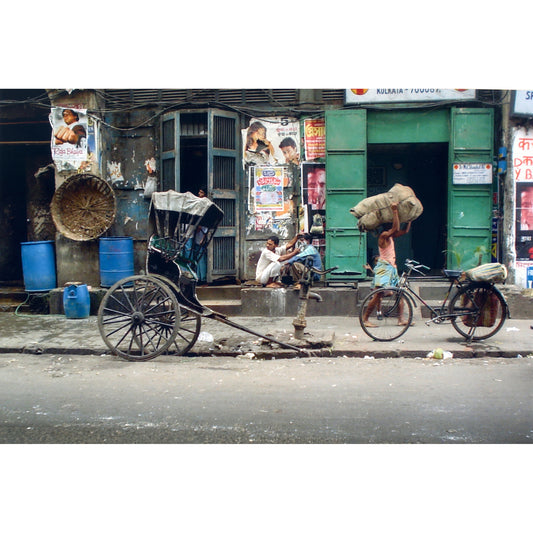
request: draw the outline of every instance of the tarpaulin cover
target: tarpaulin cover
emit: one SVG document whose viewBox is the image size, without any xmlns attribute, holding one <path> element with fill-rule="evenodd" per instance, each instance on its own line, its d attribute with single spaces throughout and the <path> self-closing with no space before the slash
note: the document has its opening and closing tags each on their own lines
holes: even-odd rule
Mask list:
<svg viewBox="0 0 533 533">
<path fill-rule="evenodd" d="M 173 190 L 162 192 L 154 192 L 152 196 L 152 202 L 155 209 L 187 213 L 191 215 L 203 216 L 213 204 L 213 202 L 207 198 L 200 198 L 191 193 L 191 192 L 179 193 Z"/>
<path fill-rule="evenodd" d="M 151 201 L 151 212 L 153 217 L 154 210 L 161 214 L 165 212 L 176 213 L 177 215 L 172 217 L 173 223 L 194 225 L 198 224 L 210 228 L 216 228 L 223 218 L 224 213 L 216 204 L 206 197 L 200 198 L 190 192 L 180 193 L 173 190 L 169 190 L 164 192 L 154 192 Z"/>
</svg>

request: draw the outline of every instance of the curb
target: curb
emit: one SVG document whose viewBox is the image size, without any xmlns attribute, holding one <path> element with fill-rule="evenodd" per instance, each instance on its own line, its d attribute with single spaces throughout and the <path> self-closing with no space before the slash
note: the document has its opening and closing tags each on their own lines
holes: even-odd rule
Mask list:
<svg viewBox="0 0 533 533">
<path fill-rule="evenodd" d="M 307 354 L 284 349 L 274 351 L 270 350 L 256 350 L 245 353 L 233 351 L 215 350 L 205 350 L 197 351 L 193 350 L 180 356 L 175 356 L 171 354 L 162 354 L 156 357 L 182 357 L 186 358 L 201 357 L 229 357 L 256 360 L 265 360 L 307 358 L 343 358 L 341 357 L 382 359 L 391 358 L 418 358 L 427 359 L 428 350 L 410 349 L 385 349 L 378 352 L 364 349 L 348 350 L 337 348 L 324 348 L 320 349 L 309 349 Z M 50 355 L 77 355 L 98 356 L 107 355 L 118 358 L 106 348 L 99 349 L 85 348 L 77 348 L 29 346 L 15 348 L 0 347 L 0 354 L 14 353 L 19 354 Z M 532 356 L 518 351 L 477 348 L 467 348 L 453 352 L 452 358 L 459 359 L 478 359 L 487 357 L 516 358 Z"/>
</svg>

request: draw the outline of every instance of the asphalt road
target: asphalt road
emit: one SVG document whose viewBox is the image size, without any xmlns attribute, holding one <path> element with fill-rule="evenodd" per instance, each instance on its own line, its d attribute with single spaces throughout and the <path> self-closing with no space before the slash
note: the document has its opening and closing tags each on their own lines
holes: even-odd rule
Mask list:
<svg viewBox="0 0 533 533">
<path fill-rule="evenodd" d="M 410 359 L 315 358 L 267 360 L 221 357 L 180 358 L 165 356 L 143 363 L 130 363 L 112 356 L 12 354 L 0 354 L 0 443 L 310 443 L 533 443 L 533 358 L 447 359 L 443 361 L 422 358 Z"/>
</svg>

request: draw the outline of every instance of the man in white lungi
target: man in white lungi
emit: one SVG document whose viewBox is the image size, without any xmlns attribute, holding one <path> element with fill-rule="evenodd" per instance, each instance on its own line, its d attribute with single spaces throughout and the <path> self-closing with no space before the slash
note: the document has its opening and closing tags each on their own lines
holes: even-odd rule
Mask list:
<svg viewBox="0 0 533 533">
<path fill-rule="evenodd" d="M 256 268 L 256 281 L 269 288 L 278 288 L 283 286 L 278 280 L 280 273 L 282 262 L 287 260 L 299 253 L 299 249 L 294 247 L 298 238 L 298 234 L 286 245 L 279 246 L 279 237 L 275 235 L 268 238 L 266 242 L 266 248 L 263 249 Z"/>
</svg>

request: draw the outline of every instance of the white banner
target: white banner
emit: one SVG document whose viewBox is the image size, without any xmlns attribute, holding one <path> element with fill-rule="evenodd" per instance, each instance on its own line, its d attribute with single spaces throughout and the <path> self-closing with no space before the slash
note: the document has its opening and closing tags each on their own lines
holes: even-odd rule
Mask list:
<svg viewBox="0 0 533 533">
<path fill-rule="evenodd" d="M 452 100 L 470 100 L 475 99 L 475 89 L 443 89 L 431 88 L 427 89 L 419 88 L 384 88 L 382 89 L 346 89 L 345 98 L 347 104 L 352 103 L 400 102 L 419 101 Z"/>
</svg>

